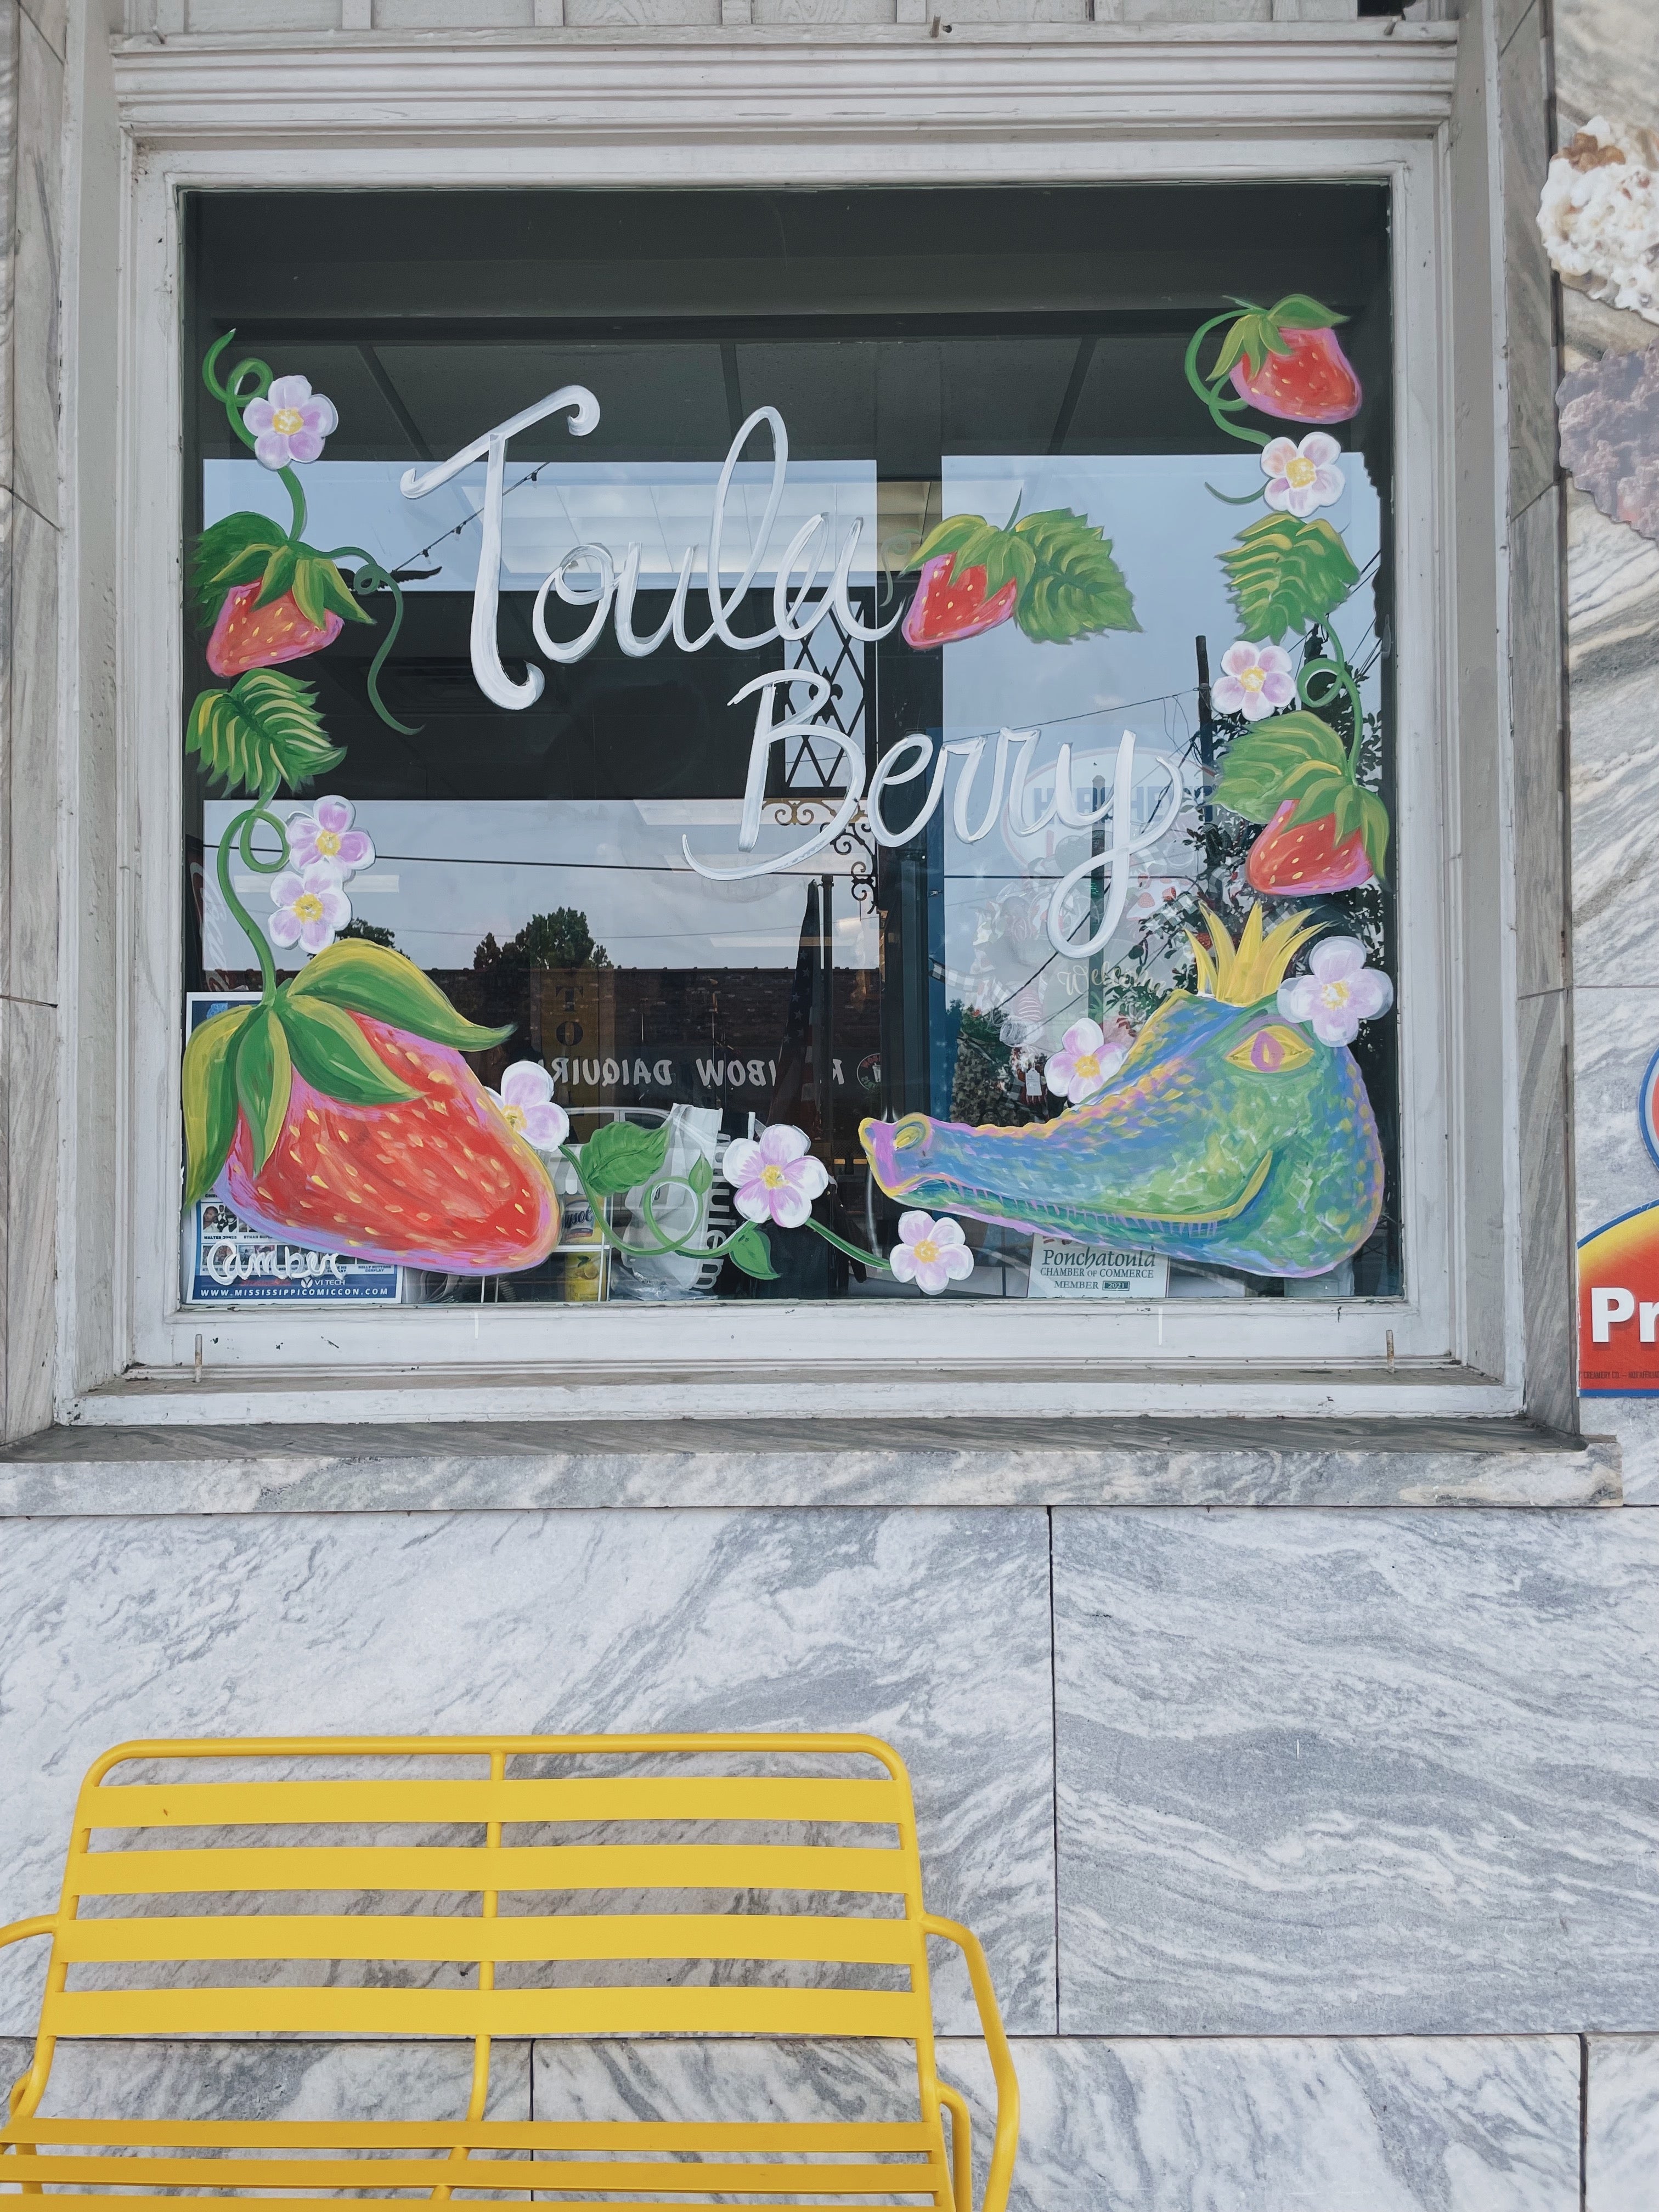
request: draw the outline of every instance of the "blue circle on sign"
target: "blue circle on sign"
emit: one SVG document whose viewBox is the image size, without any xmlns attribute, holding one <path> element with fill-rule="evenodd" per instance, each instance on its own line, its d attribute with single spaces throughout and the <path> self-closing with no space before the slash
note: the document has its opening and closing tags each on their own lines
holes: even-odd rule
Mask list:
<svg viewBox="0 0 1659 2212">
<path fill-rule="evenodd" d="M 1638 1122 L 1644 1144 L 1656 1166 L 1659 1167 L 1659 1051 L 1656 1051 L 1646 1069 L 1638 1096 Z"/>
</svg>

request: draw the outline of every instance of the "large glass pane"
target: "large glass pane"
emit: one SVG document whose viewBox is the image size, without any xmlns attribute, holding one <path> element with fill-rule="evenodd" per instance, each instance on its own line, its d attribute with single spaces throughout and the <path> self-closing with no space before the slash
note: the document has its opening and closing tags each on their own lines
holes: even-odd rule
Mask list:
<svg viewBox="0 0 1659 2212">
<path fill-rule="evenodd" d="M 759 1298 L 1382 1297 L 1401 1290 L 1394 967 L 1390 340 L 1386 191 L 1372 185 L 807 191 L 193 195 L 187 204 L 185 1208 L 186 1300 L 632 1301 Z"/>
</svg>

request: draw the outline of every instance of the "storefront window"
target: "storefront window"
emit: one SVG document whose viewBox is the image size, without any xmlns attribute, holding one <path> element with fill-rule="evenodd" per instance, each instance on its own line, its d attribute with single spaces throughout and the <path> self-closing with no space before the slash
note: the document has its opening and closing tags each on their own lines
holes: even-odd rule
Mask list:
<svg viewBox="0 0 1659 2212">
<path fill-rule="evenodd" d="M 684 192 L 197 193 L 187 202 L 184 1294 L 185 1304 L 746 1299 L 1388 1297 L 1400 1294 L 1389 198 L 1380 185 Z"/>
</svg>

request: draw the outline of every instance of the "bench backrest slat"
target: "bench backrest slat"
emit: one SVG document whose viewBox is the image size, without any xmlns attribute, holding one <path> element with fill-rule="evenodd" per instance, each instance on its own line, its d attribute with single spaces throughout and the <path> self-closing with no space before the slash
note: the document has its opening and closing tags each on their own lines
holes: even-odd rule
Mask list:
<svg viewBox="0 0 1659 2212">
<path fill-rule="evenodd" d="M 41 2020 L 42 2037 L 283 2033 L 518 2037 L 670 2033 L 900 2038 L 932 2073 L 932 2035 L 920 1866 L 908 1777 L 890 1749 L 869 1737 L 708 1736 L 338 1740 L 129 1745 L 97 1763 L 80 1794 Z M 230 1761 L 232 1778 L 116 1780 L 124 1764 Z M 754 1771 L 786 1756 L 824 1772 Z M 640 1754 L 653 1771 L 617 1773 L 619 1755 Z M 307 1762 L 295 1778 L 270 1779 L 276 1760 Z M 515 1759 L 576 1771 L 508 1773 Z M 709 1772 L 712 1753 L 750 1771 Z M 373 1769 L 389 1758 L 405 1770 L 389 1777 Z"/>
</svg>

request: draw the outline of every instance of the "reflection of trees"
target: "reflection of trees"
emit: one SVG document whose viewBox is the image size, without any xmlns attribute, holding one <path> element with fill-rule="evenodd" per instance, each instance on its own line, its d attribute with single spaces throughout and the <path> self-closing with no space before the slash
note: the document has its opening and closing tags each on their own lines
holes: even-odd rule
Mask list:
<svg viewBox="0 0 1659 2212">
<path fill-rule="evenodd" d="M 585 967 L 608 968 L 612 964 L 604 947 L 595 944 L 585 913 L 574 908 L 561 908 L 534 916 L 506 944 L 499 944 L 491 933 L 475 948 L 472 964 L 475 970 L 505 969 L 555 969 Z"/>
</svg>

